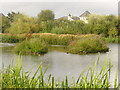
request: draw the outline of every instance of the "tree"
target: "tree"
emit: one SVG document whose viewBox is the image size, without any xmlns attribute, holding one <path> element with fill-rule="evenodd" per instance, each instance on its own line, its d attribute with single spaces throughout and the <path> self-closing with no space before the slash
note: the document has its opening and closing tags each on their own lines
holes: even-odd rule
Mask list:
<svg viewBox="0 0 120 90">
<path fill-rule="evenodd" d="M 34 18 L 28 17 L 24 15 L 20 15 L 16 17 L 14 17 L 14 21 L 11 23 L 11 27 L 8 29 L 9 33 L 17 34 L 28 33 L 34 33 L 38 32 L 38 25 L 35 20 Z"/>
<path fill-rule="evenodd" d="M 54 18 L 55 16 L 53 11 L 49 10 L 42 10 L 38 15 L 38 21 L 43 21 L 54 20 Z"/>
<path fill-rule="evenodd" d="M 7 28 L 11 27 L 10 26 L 10 23 L 8 18 L 5 16 L 0 16 L 0 32 L 3 33 L 7 32 Z"/>
<path fill-rule="evenodd" d="M 7 18 L 8 18 L 10 22 L 13 22 L 14 18 L 15 17 L 23 14 L 19 13 L 18 11 L 17 13 L 13 12 L 11 12 L 7 14 Z"/>
</svg>

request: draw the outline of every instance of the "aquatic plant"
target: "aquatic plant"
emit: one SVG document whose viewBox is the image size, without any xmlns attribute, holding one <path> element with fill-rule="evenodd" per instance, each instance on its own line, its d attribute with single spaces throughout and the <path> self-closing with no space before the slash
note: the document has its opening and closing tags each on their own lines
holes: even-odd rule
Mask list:
<svg viewBox="0 0 120 90">
<path fill-rule="evenodd" d="M 105 59 L 99 72 L 97 69 L 99 64 L 99 60 L 100 56 L 98 56 L 98 59 L 94 62 L 93 66 L 88 69 L 88 71 L 83 71 L 79 76 L 77 79 L 78 80 L 69 81 L 68 76 L 69 75 L 66 75 L 64 80 L 60 81 L 57 81 L 55 77 L 51 74 L 46 78 L 45 79 L 45 74 L 47 70 L 48 66 L 44 71 L 41 62 L 37 69 L 33 75 L 31 75 L 32 71 L 31 70 L 26 72 L 25 72 L 23 68 L 22 59 L 20 55 L 17 60 L 15 65 L 11 63 L 7 68 L 3 67 L 3 70 L 2 68 L 1 73 L 2 81 L 0 81 L 2 84 L 2 88 L 95 88 L 108 88 L 112 87 L 111 84 L 109 77 L 110 77 L 110 73 L 112 66 L 110 63 L 110 61 Z M 116 88 L 118 87 L 117 80 L 117 74 L 116 74 L 114 82 L 114 88 Z"/>
<path fill-rule="evenodd" d="M 23 41 L 23 42 L 17 44 L 14 49 L 16 53 L 17 51 L 18 55 L 19 53 L 24 54 L 36 54 L 34 55 L 38 54 L 37 55 L 46 53 L 47 52 L 48 52 L 47 44 L 42 40 L 41 40 L 37 38 L 31 38 L 33 39 Z"/>
<path fill-rule="evenodd" d="M 68 48 L 68 52 L 70 53 L 77 54 L 86 54 L 90 53 L 105 52 L 109 50 L 109 49 L 106 44 L 104 40 L 100 38 L 96 38 L 92 37 L 90 38 L 84 38 L 77 40 L 73 41 L 69 44 L 67 48 Z"/>
</svg>

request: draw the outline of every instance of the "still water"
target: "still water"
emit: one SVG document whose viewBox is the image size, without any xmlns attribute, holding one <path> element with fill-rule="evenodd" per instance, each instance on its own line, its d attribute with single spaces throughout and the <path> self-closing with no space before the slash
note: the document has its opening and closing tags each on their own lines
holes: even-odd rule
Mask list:
<svg viewBox="0 0 120 90">
<path fill-rule="evenodd" d="M 64 79 L 65 77 L 65 75 L 69 75 L 69 78 L 73 77 L 77 78 L 82 71 L 86 69 L 86 70 L 91 66 L 93 66 L 94 61 L 97 60 L 98 56 L 98 53 L 94 54 L 83 55 L 69 54 L 66 53 L 61 50 L 60 47 L 56 46 L 56 49 L 52 49 L 47 53 L 46 54 L 41 56 L 29 55 L 23 55 L 22 57 L 23 63 L 23 67 L 25 70 L 26 71 L 30 70 L 33 66 L 33 72 L 35 71 L 40 63 L 41 61 L 43 64 L 43 66 L 44 68 L 48 66 L 49 64 L 49 67 L 46 73 L 46 75 L 52 74 L 55 78 L 60 79 Z M 113 67 L 111 71 L 111 84 L 113 81 L 113 79 L 116 73 L 116 71 L 118 67 L 118 44 L 109 44 L 110 51 L 105 53 L 101 53 L 100 56 L 100 64 L 98 68 L 100 69 L 104 59 L 107 58 L 107 60 L 111 60 L 113 65 Z M 14 44 L 5 44 L 1 43 L 0 46 L 1 53 L 0 54 L 0 61 L 5 64 L 4 65 L 5 67 L 9 65 L 12 59 L 13 60 L 15 61 L 18 56 L 18 55 L 13 52 Z M 0 68 L 2 65 L 1 63 Z"/>
</svg>

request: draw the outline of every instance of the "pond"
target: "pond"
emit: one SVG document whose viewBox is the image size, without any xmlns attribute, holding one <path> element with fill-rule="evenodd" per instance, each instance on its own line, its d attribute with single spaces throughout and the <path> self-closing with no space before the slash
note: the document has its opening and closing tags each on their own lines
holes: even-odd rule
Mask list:
<svg viewBox="0 0 120 90">
<path fill-rule="evenodd" d="M 97 60 L 98 56 L 98 53 L 94 54 L 80 55 L 73 54 L 69 54 L 65 52 L 64 53 L 64 48 L 63 48 L 59 46 L 54 46 L 49 52 L 45 54 L 40 56 L 30 55 L 24 55 L 22 56 L 23 64 L 23 68 L 27 71 L 31 69 L 33 66 L 33 72 L 35 71 L 40 63 L 41 61 L 43 64 L 43 66 L 44 68 L 48 66 L 49 64 L 49 67 L 46 73 L 46 75 L 52 74 L 52 75 L 56 77 L 54 78 L 61 79 L 65 78 L 66 75 L 69 75 L 69 78 L 74 77 L 74 78 L 78 77 L 81 72 L 86 69 L 93 65 L 94 61 Z M 98 68 L 100 69 L 100 68 L 102 64 L 104 59 L 107 58 L 109 60 L 111 59 L 113 66 L 112 70 L 111 71 L 111 82 L 113 82 L 113 79 L 116 73 L 116 72 L 118 65 L 118 44 L 109 44 L 110 51 L 105 53 L 101 53 L 100 56 L 100 64 Z M 4 65 L 5 67 L 8 66 L 13 58 L 15 61 L 18 55 L 13 52 L 14 44 L 1 43 L 0 46 L 1 53 L 0 54 L 0 61 L 5 64 Z M 2 65 L 1 63 L 0 68 Z"/>
</svg>

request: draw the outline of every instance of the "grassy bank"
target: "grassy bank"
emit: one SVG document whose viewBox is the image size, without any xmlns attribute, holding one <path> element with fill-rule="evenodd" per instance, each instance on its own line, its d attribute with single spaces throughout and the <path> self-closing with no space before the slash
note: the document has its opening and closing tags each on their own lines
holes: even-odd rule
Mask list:
<svg viewBox="0 0 120 90">
<path fill-rule="evenodd" d="M 27 40 L 34 37 L 38 37 L 43 39 L 49 43 L 49 44 L 56 45 L 65 45 L 69 44 L 70 41 L 78 39 L 82 37 L 88 37 L 88 38 L 93 36 L 94 38 L 95 36 L 98 37 L 98 35 L 92 34 L 77 35 L 67 34 L 59 34 L 45 33 L 33 33 L 31 34 L 13 34 L 15 35 L 11 34 L 0 34 L 0 42 L 7 43 L 15 43 L 23 41 L 27 39 Z M 120 37 L 103 37 L 104 40 L 108 43 L 119 43 L 120 42 L 119 39 Z"/>
<path fill-rule="evenodd" d="M 35 53 L 39 54 L 46 53 L 47 51 L 47 44 L 50 45 L 64 45 L 66 48 L 66 52 L 70 53 L 79 54 L 86 54 L 91 53 L 104 52 L 108 51 L 108 48 L 105 42 L 100 36 L 93 34 L 79 35 L 63 34 L 56 34 L 46 33 L 43 33 L 39 34 L 33 34 L 28 38 L 24 40 L 24 41 L 20 43 L 15 46 L 15 50 L 17 53 L 26 54 L 35 54 Z"/>
<path fill-rule="evenodd" d="M 26 54 L 33 54 L 37 53 L 38 54 L 45 53 L 47 52 L 47 48 L 48 48 L 46 44 L 46 43 L 50 45 L 64 45 L 69 48 L 67 48 L 67 52 L 71 53 L 80 54 L 94 53 L 99 52 L 103 52 L 104 50 L 104 52 L 108 51 L 108 49 L 105 42 L 104 41 L 100 36 L 93 34 L 79 35 L 63 34 L 59 34 L 43 33 L 38 33 L 40 34 L 36 33 L 37 34 L 33 33 L 35 34 L 27 34 L 15 35 L 17 36 L 13 35 L 5 35 L 1 36 L 3 37 L 3 42 L 7 42 L 11 43 L 22 42 L 18 44 L 17 44 L 15 48 L 15 50 L 17 53 Z M 44 41 L 43 44 L 44 42 L 43 46 L 41 40 Z M 79 42 L 81 43 L 78 43 Z M 38 44 L 35 44 L 36 43 Z"/>
<path fill-rule="evenodd" d="M 68 75 L 66 75 L 64 80 L 59 81 L 51 74 L 47 76 L 49 77 L 45 78 L 45 73 L 47 69 L 43 70 L 42 68 L 42 64 L 39 65 L 35 73 L 31 75 L 31 70 L 26 72 L 23 69 L 22 60 L 20 56 L 16 61 L 16 64 L 14 65 L 11 63 L 8 67 L 4 68 L 1 70 L 2 80 L 0 80 L 1 85 L 2 83 L 2 88 L 110 88 L 111 86 L 111 84 L 109 80 L 111 68 L 112 68 L 112 65 L 111 65 L 109 60 L 104 60 L 104 63 L 103 63 L 100 71 L 97 71 L 97 67 L 99 62 L 99 58 L 98 56 L 98 60 L 96 60 L 92 67 L 89 68 L 88 71 L 83 71 L 77 79 L 72 81 L 68 80 Z M 117 80 L 117 76 L 115 76 L 114 84 L 114 88 L 116 88 L 118 87 Z M 38 73 L 39 71 L 39 75 Z"/>
</svg>

